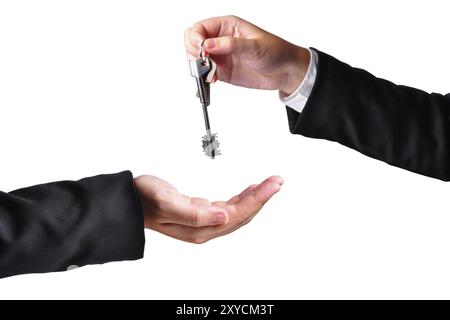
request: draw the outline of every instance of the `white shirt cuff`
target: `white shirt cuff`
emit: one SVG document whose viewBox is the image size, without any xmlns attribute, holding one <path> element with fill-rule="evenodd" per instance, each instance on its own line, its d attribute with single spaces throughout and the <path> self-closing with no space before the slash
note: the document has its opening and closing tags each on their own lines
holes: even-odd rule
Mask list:
<svg viewBox="0 0 450 320">
<path fill-rule="evenodd" d="M 305 77 L 299 86 L 290 96 L 285 96 L 279 91 L 279 97 L 282 103 L 293 109 L 298 112 L 301 113 L 306 104 L 316 80 L 317 69 L 318 57 L 317 53 L 313 50 L 309 49 L 310 53 L 310 63 Z"/>
</svg>

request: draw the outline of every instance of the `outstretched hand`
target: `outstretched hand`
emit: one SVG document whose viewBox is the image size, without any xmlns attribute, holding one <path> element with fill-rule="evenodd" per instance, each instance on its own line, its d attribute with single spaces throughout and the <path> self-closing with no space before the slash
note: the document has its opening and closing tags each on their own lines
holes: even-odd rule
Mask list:
<svg viewBox="0 0 450 320">
<path fill-rule="evenodd" d="M 239 194 L 226 201 L 217 201 L 211 202 L 207 199 L 192 197 L 181 194 L 169 183 L 155 176 L 146 175 L 135 178 L 135 183 L 141 202 L 144 214 L 144 226 L 174 238 L 194 243 L 203 243 L 207 241 L 234 231 L 249 222 L 272 196 L 280 190 L 283 181 L 281 177 L 273 176 L 258 184 L 252 185 Z"/>
</svg>

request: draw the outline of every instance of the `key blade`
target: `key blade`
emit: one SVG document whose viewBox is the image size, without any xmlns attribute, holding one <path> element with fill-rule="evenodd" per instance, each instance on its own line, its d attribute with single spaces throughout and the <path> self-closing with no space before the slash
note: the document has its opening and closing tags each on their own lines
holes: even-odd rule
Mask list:
<svg viewBox="0 0 450 320">
<path fill-rule="evenodd" d="M 202 104 L 206 106 L 207 108 L 210 104 L 210 83 L 204 81 L 204 79 L 198 79 L 197 82 L 198 92 L 198 96 Z"/>
</svg>

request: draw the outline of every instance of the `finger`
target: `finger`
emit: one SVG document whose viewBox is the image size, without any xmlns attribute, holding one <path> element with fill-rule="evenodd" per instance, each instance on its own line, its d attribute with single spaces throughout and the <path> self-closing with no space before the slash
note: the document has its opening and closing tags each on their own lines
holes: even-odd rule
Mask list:
<svg viewBox="0 0 450 320">
<path fill-rule="evenodd" d="M 161 223 L 172 223 L 194 227 L 199 227 L 217 225 L 226 224 L 228 221 L 228 214 L 226 209 L 217 206 L 205 205 L 195 205 L 191 203 L 179 202 L 175 203 L 172 203 L 170 208 L 167 208 L 168 213 Z"/>
<path fill-rule="evenodd" d="M 204 38 L 211 38 L 223 36 L 240 36 L 245 37 L 261 31 L 261 29 L 249 22 L 241 18 L 231 15 L 226 16 L 222 16 L 209 18 L 198 22 L 193 25 L 192 29 L 197 32 L 204 36 Z"/>
<path fill-rule="evenodd" d="M 259 185 L 256 184 L 252 184 L 241 192 L 240 194 L 236 195 L 229 200 L 228 201 L 227 203 L 232 204 L 236 203 L 248 192 L 254 189 Z"/>
<path fill-rule="evenodd" d="M 192 31 L 198 33 L 204 39 L 212 37 L 217 37 L 227 29 L 225 28 L 229 23 L 229 17 L 213 17 L 200 21 L 196 23 L 191 27 Z"/>
<path fill-rule="evenodd" d="M 200 47 L 203 40 L 209 38 L 218 36 L 227 29 L 226 26 L 228 26 L 233 18 L 227 17 L 214 17 L 207 19 L 203 20 L 196 23 L 190 28 L 186 30 L 185 35 L 185 46 L 189 53 L 194 57 L 199 58 Z"/>
<path fill-rule="evenodd" d="M 184 241 L 199 244 L 204 243 L 212 239 L 223 236 L 233 232 L 247 224 L 255 217 L 253 216 L 237 224 L 233 225 L 232 227 L 224 226 L 208 226 L 199 228 L 182 225 L 174 224 L 165 224 L 159 225 L 153 229 L 168 236 Z"/>
<path fill-rule="evenodd" d="M 254 196 L 256 200 L 262 202 L 263 204 L 267 202 L 272 196 L 280 190 L 282 185 L 284 184 L 284 180 L 282 177 L 278 176 L 271 176 L 263 181 L 254 191 Z"/>
<path fill-rule="evenodd" d="M 185 44 L 186 48 L 190 53 L 190 55 L 198 58 L 198 53 L 200 50 L 200 45 L 203 40 L 210 38 L 226 37 L 245 38 L 249 36 L 253 36 L 257 33 L 261 32 L 262 30 L 256 26 L 238 17 L 230 15 L 232 16 L 223 16 L 210 18 L 197 22 L 190 28 L 189 28 L 185 34 Z M 208 53 L 214 54 L 212 51 Z"/>
<path fill-rule="evenodd" d="M 199 198 L 193 197 L 194 198 L 190 198 L 190 202 L 194 205 L 199 206 L 205 206 L 203 207 L 211 206 L 211 202 L 208 200 L 203 198 Z"/>
<path fill-rule="evenodd" d="M 211 239 L 228 234 L 238 229 L 251 221 L 262 207 L 273 195 L 279 191 L 283 182 L 283 178 L 276 176 L 272 176 L 258 185 L 253 185 L 241 192 L 240 196 L 242 196 L 236 204 L 227 205 L 227 217 L 229 221 L 227 224 L 199 227 L 197 223 L 193 226 L 192 220 L 190 225 L 185 223 L 181 224 L 173 223 L 160 224 L 153 229 L 174 238 L 194 243 L 203 243 Z M 226 205 L 222 202 L 214 202 L 212 208 L 216 208 L 217 204 Z"/>
<path fill-rule="evenodd" d="M 245 33 L 251 24 L 235 16 L 223 16 L 221 17 L 215 17 L 203 20 L 196 23 L 185 32 L 185 46 L 191 56 L 198 58 L 202 41 L 209 38 L 214 38 L 228 36 L 239 37 L 243 31 Z M 206 44 L 205 40 L 205 47 L 207 50 Z M 214 52 L 208 52 L 212 54 Z"/>
<path fill-rule="evenodd" d="M 230 36 L 223 36 L 225 37 L 210 38 L 206 40 L 204 44 L 206 51 L 210 54 L 215 55 L 244 54 L 250 54 L 255 50 L 256 40 L 250 39 L 246 39 Z"/>
<path fill-rule="evenodd" d="M 211 230 L 218 227 L 207 227 L 197 228 L 183 225 L 175 224 L 165 224 L 157 226 L 154 230 L 173 238 L 184 241 L 198 244 L 203 243 L 211 239 L 211 237 L 207 234 L 211 232 L 206 232 L 206 229 Z"/>
<path fill-rule="evenodd" d="M 236 209 L 240 216 L 245 219 L 255 213 L 259 211 L 266 202 L 275 194 L 280 190 L 282 185 L 284 182 L 282 178 L 278 176 L 271 176 L 265 180 L 250 192 L 248 192 L 243 196 L 241 198 L 237 204 L 236 202 Z"/>
<path fill-rule="evenodd" d="M 245 196 L 249 193 L 256 189 L 259 185 L 260 184 L 252 184 L 239 194 L 240 199 L 241 198 Z"/>
<path fill-rule="evenodd" d="M 227 209 L 226 208 L 228 204 L 227 202 L 223 201 L 216 201 L 212 202 L 212 205 L 218 207 L 223 208 Z M 228 214 L 229 216 L 229 213 L 227 210 Z"/>
<path fill-rule="evenodd" d="M 226 203 L 230 204 L 234 204 L 246 196 L 251 192 L 252 192 L 258 187 L 263 183 L 259 184 L 253 184 L 248 187 L 240 193 L 240 194 L 233 197 Z M 282 185 L 283 184 L 283 180 L 281 177 L 277 176 L 272 176 L 262 182 L 264 183 L 268 183 L 266 182 L 272 181 Z"/>
<path fill-rule="evenodd" d="M 191 53 L 194 53 L 195 56 L 197 56 L 200 50 L 200 45 L 204 39 L 204 36 L 203 36 L 197 32 L 193 31 L 191 27 L 190 29 L 186 30 L 184 39 L 184 43 L 187 51 Z"/>
<path fill-rule="evenodd" d="M 223 229 L 223 231 L 222 232 L 218 232 L 218 229 L 214 230 L 211 228 L 205 227 L 207 228 L 212 231 L 209 233 L 211 234 L 204 236 L 207 238 L 209 237 L 210 239 L 219 237 L 224 236 L 228 234 L 232 233 L 237 230 L 251 222 L 256 215 L 256 214 L 252 216 L 238 224 L 234 225 L 231 229 Z"/>
<path fill-rule="evenodd" d="M 234 197 L 227 202 L 227 211 L 229 215 L 229 222 L 219 228 L 214 230 L 214 237 L 230 233 L 238 229 L 252 220 L 264 205 L 273 195 L 279 191 L 284 180 L 278 176 L 273 176 L 256 185 L 252 185 L 247 188 L 237 196 Z"/>
<path fill-rule="evenodd" d="M 244 220 L 229 227 L 225 228 L 226 227 L 205 227 L 200 229 L 202 229 L 200 234 L 197 234 L 200 238 L 204 240 L 204 242 L 214 238 L 220 237 L 232 233 L 237 230 L 251 222 L 256 215 L 256 213 L 245 220 Z"/>
<path fill-rule="evenodd" d="M 184 38 L 184 43 L 187 54 L 189 60 L 197 59 L 199 58 L 200 48 L 201 43 L 205 37 L 190 28 L 185 31 Z"/>
<path fill-rule="evenodd" d="M 187 53 L 190 60 L 199 58 L 200 52 L 201 43 L 207 38 L 216 37 L 220 34 L 220 30 L 224 30 L 223 26 L 228 18 L 226 17 L 217 17 L 203 20 L 194 24 L 191 28 L 187 29 L 184 35 L 184 42 Z"/>
</svg>

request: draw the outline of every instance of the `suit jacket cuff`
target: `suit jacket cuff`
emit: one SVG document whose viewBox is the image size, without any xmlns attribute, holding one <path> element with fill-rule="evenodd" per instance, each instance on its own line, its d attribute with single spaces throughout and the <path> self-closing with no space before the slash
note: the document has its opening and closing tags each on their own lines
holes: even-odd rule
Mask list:
<svg viewBox="0 0 450 320">
<path fill-rule="evenodd" d="M 143 215 L 131 172 L 125 171 L 120 173 L 94 176 L 76 181 L 62 181 L 38 185 L 0 194 L 0 278 L 20 274 L 62 271 L 90 264 L 99 264 L 114 261 L 142 259 L 145 244 Z"/>
<path fill-rule="evenodd" d="M 334 79 L 335 75 L 329 73 L 334 69 L 327 66 L 331 63 L 337 65 L 344 64 L 339 61 L 330 61 L 335 59 L 313 48 L 310 49 L 315 53 L 317 58 L 316 65 L 316 73 L 314 82 L 308 98 L 306 101 L 301 113 L 294 109 L 287 106 L 287 110 L 289 127 L 291 133 L 300 134 L 311 137 L 322 138 L 322 136 L 317 136 L 317 132 L 321 132 L 321 129 L 326 128 L 327 119 L 332 117 L 333 110 L 330 109 L 331 103 L 328 103 L 322 99 L 329 99 L 329 94 L 337 94 L 336 90 L 332 87 L 339 79 Z M 326 97 L 324 93 L 328 94 Z M 332 81 L 332 83 L 326 83 Z"/>
</svg>

